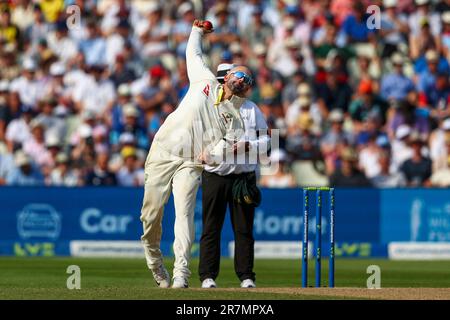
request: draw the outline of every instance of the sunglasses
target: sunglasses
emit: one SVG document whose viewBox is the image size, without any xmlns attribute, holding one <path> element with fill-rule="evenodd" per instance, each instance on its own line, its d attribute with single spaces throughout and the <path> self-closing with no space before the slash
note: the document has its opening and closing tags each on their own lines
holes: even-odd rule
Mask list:
<svg viewBox="0 0 450 320">
<path fill-rule="evenodd" d="M 253 78 L 248 75 L 245 73 L 241 71 L 237 71 L 232 73 L 236 78 L 240 79 L 244 78 L 244 83 L 248 85 L 252 85 L 253 83 Z"/>
</svg>

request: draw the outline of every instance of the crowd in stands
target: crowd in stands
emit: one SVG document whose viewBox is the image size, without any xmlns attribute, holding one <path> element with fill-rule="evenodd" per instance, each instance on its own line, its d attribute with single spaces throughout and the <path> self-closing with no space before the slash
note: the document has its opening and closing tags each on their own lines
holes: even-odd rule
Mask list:
<svg viewBox="0 0 450 320">
<path fill-rule="evenodd" d="M 249 98 L 259 106 L 271 130 L 277 130 L 279 138 L 278 148 L 272 150 L 270 157 L 281 164 L 271 175 L 261 175 L 260 185 L 270 187 L 290 187 L 312 185 L 347 187 L 450 187 L 450 0 L 378 0 L 364 1 L 342 0 L 169 0 L 1 0 L 0 5 L 0 185 L 93 186 L 142 186 L 144 182 L 144 162 L 154 135 L 169 114 L 173 112 L 189 87 L 185 56 L 186 43 L 195 18 L 212 20 L 215 31 L 205 37 L 203 51 L 212 71 L 221 63 L 250 65 L 255 81 Z"/>
</svg>

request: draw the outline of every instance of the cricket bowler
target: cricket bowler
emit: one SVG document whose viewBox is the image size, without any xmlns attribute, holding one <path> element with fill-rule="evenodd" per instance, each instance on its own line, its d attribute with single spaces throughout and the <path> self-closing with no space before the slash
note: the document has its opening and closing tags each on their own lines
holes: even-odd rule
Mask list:
<svg viewBox="0 0 450 320">
<path fill-rule="evenodd" d="M 221 163 L 224 150 L 235 147 L 243 134 L 244 124 L 239 111 L 240 107 L 246 100 L 245 96 L 253 81 L 248 68 L 244 66 L 236 66 L 225 76 L 223 86 L 218 82 L 214 73 L 209 70 L 202 58 L 201 40 L 203 35 L 213 31 L 210 24 L 197 20 L 193 24 L 186 50 L 186 63 L 190 86 L 188 91 L 175 111 L 169 115 L 155 136 L 145 163 L 145 190 L 140 219 L 143 225 L 143 234 L 141 238 L 144 248 L 147 265 L 159 287 L 166 288 L 170 286 L 170 275 L 164 266 L 160 245 L 162 227 L 163 209 L 173 191 L 175 209 L 174 238 L 173 249 L 175 257 L 172 288 L 187 288 L 190 275 L 189 267 L 191 246 L 194 240 L 194 211 L 197 193 L 204 164 L 214 164 L 216 158 Z"/>
</svg>

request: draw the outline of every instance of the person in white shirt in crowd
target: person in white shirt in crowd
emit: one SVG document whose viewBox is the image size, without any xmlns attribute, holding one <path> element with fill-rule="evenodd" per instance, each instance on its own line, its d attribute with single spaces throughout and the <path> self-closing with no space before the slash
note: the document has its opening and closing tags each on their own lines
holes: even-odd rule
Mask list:
<svg viewBox="0 0 450 320">
<path fill-rule="evenodd" d="M 144 186 L 144 170 L 138 166 L 136 148 L 128 146 L 121 150 L 121 155 L 123 159 L 123 165 L 119 170 L 116 175 L 118 185 L 127 187 L 140 186 Z"/>
<path fill-rule="evenodd" d="M 408 159 L 412 157 L 413 152 L 412 148 L 408 144 L 408 139 L 411 134 L 411 128 L 407 125 L 400 125 L 397 129 L 395 133 L 395 138 L 392 142 L 392 170 L 398 171 L 402 163 Z"/>
<path fill-rule="evenodd" d="M 10 86 L 10 92 L 18 92 L 20 97 L 21 102 L 26 105 L 35 106 L 40 97 L 42 93 L 38 80 L 36 78 L 36 74 L 38 67 L 35 61 L 31 59 L 27 58 L 22 62 L 22 76 L 11 81 Z"/>
<path fill-rule="evenodd" d="M 9 152 L 14 152 L 17 148 L 21 148 L 23 144 L 31 138 L 31 134 L 30 123 L 32 120 L 33 115 L 32 106 L 22 105 L 21 108 L 21 113 L 20 117 L 15 119 L 10 122 L 6 130 L 5 137 Z"/>
<path fill-rule="evenodd" d="M 168 40 L 171 32 L 171 27 L 170 25 L 163 16 L 163 9 L 161 4 L 157 1 L 151 1 L 146 9 L 146 19 L 141 20 L 136 30 L 139 36 L 140 44 L 140 52 L 146 57 L 157 57 L 162 54 L 168 52 L 169 48 L 169 44 Z"/>
<path fill-rule="evenodd" d="M 77 110 L 88 110 L 93 112 L 100 117 L 106 117 L 112 108 L 116 97 L 116 92 L 113 84 L 109 79 L 105 78 L 105 65 L 92 65 L 88 67 L 89 73 L 82 82 L 79 82 L 73 93 L 73 97 Z"/>
<path fill-rule="evenodd" d="M 67 25 L 65 20 L 55 22 L 55 31 L 49 32 L 46 38 L 48 46 L 52 51 L 60 60 L 64 64 L 70 63 L 71 61 L 76 55 L 78 51 L 77 43 L 73 39 L 68 36 L 68 30 Z"/>
<path fill-rule="evenodd" d="M 47 184 L 53 186 L 59 186 L 72 187 L 79 186 L 81 181 L 80 182 L 79 172 L 74 169 L 70 169 L 69 164 L 70 159 L 69 159 L 68 155 L 63 152 L 59 152 L 56 157 L 56 164 L 52 171 L 47 179 Z"/>
<path fill-rule="evenodd" d="M 240 112 L 245 128 L 244 138 L 241 151 L 236 150 L 235 154 L 225 160 L 217 166 L 206 165 L 202 175 L 202 204 L 203 213 L 202 218 L 203 226 L 200 244 L 199 276 L 202 283 L 202 288 L 213 288 L 217 286 L 215 280 L 219 274 L 220 260 L 220 235 L 228 205 L 235 236 L 235 272 L 241 283 L 241 287 L 248 288 L 255 287 L 255 274 L 253 270 L 254 256 L 253 222 L 256 205 L 240 203 L 235 199 L 234 188 L 239 179 L 245 179 L 256 186 L 256 178 L 257 160 L 261 154 L 266 156 L 271 141 L 268 135 L 268 127 L 261 111 L 253 102 L 247 100 L 240 108 Z M 217 69 L 217 78 L 219 82 L 223 82 L 225 77 L 235 65 L 229 64 L 220 64 Z"/>
<path fill-rule="evenodd" d="M 430 10 L 431 0 L 415 0 L 416 11 L 410 14 L 408 21 L 410 30 L 412 35 L 416 36 L 420 33 L 421 23 L 425 20 L 429 22 L 431 29 L 431 33 L 435 36 L 439 36 L 441 29 L 441 22 L 439 14 Z"/>
<path fill-rule="evenodd" d="M 30 124 L 31 131 L 32 135 L 31 139 L 26 141 L 23 146 L 23 151 L 35 161 L 41 168 L 52 165 L 52 159 L 50 154 L 46 147 L 46 141 L 45 132 L 46 128 L 42 122 L 36 119 L 34 119 Z"/>
</svg>

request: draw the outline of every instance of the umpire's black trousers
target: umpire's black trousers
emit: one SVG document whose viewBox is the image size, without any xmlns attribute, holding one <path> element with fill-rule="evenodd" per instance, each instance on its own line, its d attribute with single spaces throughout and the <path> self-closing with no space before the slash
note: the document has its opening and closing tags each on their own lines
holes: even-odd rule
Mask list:
<svg viewBox="0 0 450 320">
<path fill-rule="evenodd" d="M 199 276 L 201 281 L 208 278 L 216 279 L 219 273 L 220 261 L 220 244 L 221 232 L 228 204 L 230 211 L 231 221 L 235 238 L 234 266 L 236 274 L 241 281 L 248 279 L 255 280 L 255 273 L 253 272 L 254 258 L 254 247 L 253 228 L 255 207 L 233 202 L 232 186 L 238 175 L 232 174 L 224 176 L 203 171 L 202 180 L 202 198 L 203 214 L 202 218 L 203 224 L 202 234 L 200 244 Z"/>
</svg>

